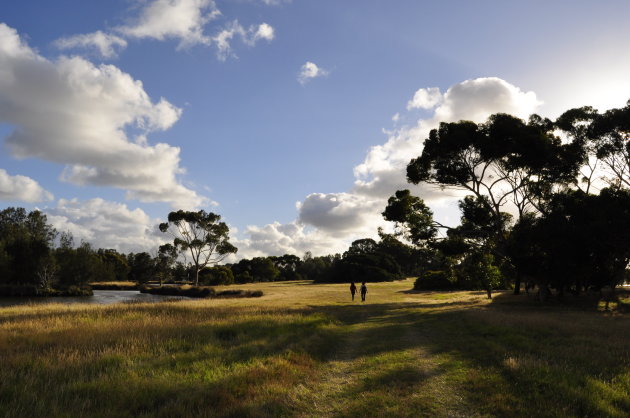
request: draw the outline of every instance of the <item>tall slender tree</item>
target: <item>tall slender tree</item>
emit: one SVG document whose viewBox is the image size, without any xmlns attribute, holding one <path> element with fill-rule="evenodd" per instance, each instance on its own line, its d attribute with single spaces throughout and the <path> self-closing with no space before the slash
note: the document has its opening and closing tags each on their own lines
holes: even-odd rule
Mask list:
<svg viewBox="0 0 630 418">
<path fill-rule="evenodd" d="M 168 221 L 159 225 L 160 231 L 170 234 L 173 239 L 173 245 L 180 253 L 184 253 L 192 262 L 195 272 L 195 285 L 199 284 L 199 272 L 208 265 L 214 265 L 222 261 L 229 255 L 237 252 L 237 248 L 229 242 L 229 228 L 225 223 L 220 221 L 220 215 L 202 210 L 198 211 L 186 211 L 181 210 L 174 212 L 169 212 Z"/>
</svg>

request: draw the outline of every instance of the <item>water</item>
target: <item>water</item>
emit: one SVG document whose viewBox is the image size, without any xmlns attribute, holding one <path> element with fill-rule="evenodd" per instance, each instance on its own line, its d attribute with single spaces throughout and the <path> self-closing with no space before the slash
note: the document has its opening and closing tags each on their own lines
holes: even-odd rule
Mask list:
<svg viewBox="0 0 630 418">
<path fill-rule="evenodd" d="M 93 290 L 94 296 L 70 297 L 41 297 L 37 298 L 5 297 L 0 297 L 0 308 L 11 306 L 31 304 L 39 304 L 56 303 L 69 304 L 82 303 L 108 305 L 109 304 L 125 302 L 158 302 L 170 299 L 190 299 L 186 297 L 178 297 L 148 294 L 133 290 L 129 291 L 125 290 Z"/>
</svg>

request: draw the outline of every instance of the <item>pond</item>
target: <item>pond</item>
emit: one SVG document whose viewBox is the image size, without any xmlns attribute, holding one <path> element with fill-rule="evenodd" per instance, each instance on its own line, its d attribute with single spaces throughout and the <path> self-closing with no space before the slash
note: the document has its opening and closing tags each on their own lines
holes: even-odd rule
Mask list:
<svg viewBox="0 0 630 418">
<path fill-rule="evenodd" d="M 30 297 L 23 298 L 17 297 L 0 297 L 0 308 L 11 306 L 31 304 L 43 304 L 52 303 L 73 304 L 78 303 L 99 304 L 104 305 L 125 302 L 158 302 L 166 300 L 179 299 L 191 299 L 186 297 L 179 297 L 141 293 L 136 290 L 93 290 L 94 296 L 70 297 L 39 297 L 41 298 Z"/>
</svg>

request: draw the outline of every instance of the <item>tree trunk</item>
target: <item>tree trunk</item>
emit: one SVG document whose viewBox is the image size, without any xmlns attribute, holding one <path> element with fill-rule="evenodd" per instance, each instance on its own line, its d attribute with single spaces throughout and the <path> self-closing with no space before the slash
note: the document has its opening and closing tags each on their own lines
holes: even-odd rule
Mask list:
<svg viewBox="0 0 630 418">
<path fill-rule="evenodd" d="M 519 295 L 520 294 L 521 280 L 521 275 L 520 270 L 517 269 L 515 281 L 515 285 L 513 294 L 515 295 Z"/>
<path fill-rule="evenodd" d="M 200 269 L 198 268 L 196 268 L 195 271 L 195 286 L 198 286 L 198 282 Z"/>
</svg>

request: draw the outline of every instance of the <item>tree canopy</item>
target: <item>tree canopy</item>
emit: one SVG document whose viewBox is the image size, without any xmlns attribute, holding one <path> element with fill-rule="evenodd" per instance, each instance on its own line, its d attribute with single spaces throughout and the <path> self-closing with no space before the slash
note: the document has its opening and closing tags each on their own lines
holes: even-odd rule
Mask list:
<svg viewBox="0 0 630 418">
<path fill-rule="evenodd" d="M 191 261 L 194 266 L 195 278 L 195 285 L 199 284 L 199 272 L 208 265 L 214 265 L 222 261 L 229 255 L 237 252 L 237 248 L 229 242 L 229 229 L 226 223 L 220 221 L 220 215 L 202 210 L 198 211 L 186 211 L 181 210 L 174 212 L 169 212 L 168 221 L 159 225 L 160 231 L 170 234 L 173 238 L 173 245 L 177 250 Z"/>
</svg>

